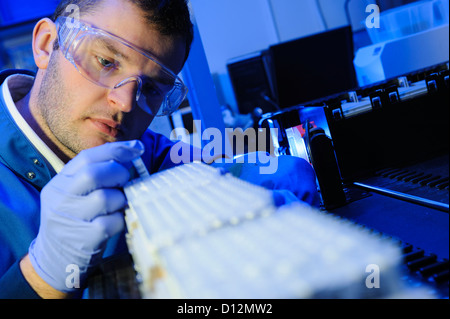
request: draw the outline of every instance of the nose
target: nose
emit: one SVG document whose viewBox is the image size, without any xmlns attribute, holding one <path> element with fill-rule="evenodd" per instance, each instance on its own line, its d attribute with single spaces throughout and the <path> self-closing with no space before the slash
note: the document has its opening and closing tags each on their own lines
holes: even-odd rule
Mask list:
<svg viewBox="0 0 450 319">
<path fill-rule="evenodd" d="M 123 112 L 131 112 L 136 102 L 136 95 L 138 88 L 139 84 L 135 81 L 129 81 L 125 83 L 110 90 L 108 94 L 108 102 L 114 107 L 119 109 Z"/>
</svg>

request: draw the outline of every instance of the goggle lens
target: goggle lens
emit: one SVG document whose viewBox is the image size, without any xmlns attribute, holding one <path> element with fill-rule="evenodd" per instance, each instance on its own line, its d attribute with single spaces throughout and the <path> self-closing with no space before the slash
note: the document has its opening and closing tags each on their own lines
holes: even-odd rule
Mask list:
<svg viewBox="0 0 450 319">
<path fill-rule="evenodd" d="M 85 78 L 105 88 L 115 89 L 131 82 L 136 82 L 135 92 L 137 105 L 152 116 L 162 116 L 171 114 L 178 108 L 187 95 L 187 89 L 180 78 L 150 55 L 133 46 L 124 40 L 102 30 L 87 26 L 83 23 L 65 23 L 68 18 L 61 17 L 56 21 L 59 25 L 59 43 L 65 56 Z M 144 74 L 138 72 L 141 70 L 147 70 Z"/>
</svg>

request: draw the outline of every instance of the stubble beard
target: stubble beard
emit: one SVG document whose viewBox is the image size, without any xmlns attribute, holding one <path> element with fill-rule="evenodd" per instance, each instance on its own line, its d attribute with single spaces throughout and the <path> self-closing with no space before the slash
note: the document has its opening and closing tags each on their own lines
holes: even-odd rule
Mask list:
<svg viewBox="0 0 450 319">
<path fill-rule="evenodd" d="M 75 155 L 85 148 L 75 129 L 71 128 L 69 120 L 71 116 L 66 112 L 70 112 L 69 101 L 76 101 L 72 95 L 70 90 L 65 87 L 60 71 L 58 57 L 53 55 L 49 60 L 49 64 L 43 78 L 37 99 L 37 103 L 43 120 L 51 140 L 55 138 L 60 145 L 56 145 L 65 148 L 64 152 L 67 153 L 67 150 Z M 57 50 L 52 53 L 57 53 Z"/>
</svg>

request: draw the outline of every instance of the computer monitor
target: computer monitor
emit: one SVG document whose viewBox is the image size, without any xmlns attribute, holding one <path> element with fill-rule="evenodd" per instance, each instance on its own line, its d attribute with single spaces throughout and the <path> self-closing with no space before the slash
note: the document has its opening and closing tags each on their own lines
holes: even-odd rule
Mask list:
<svg viewBox="0 0 450 319">
<path fill-rule="evenodd" d="M 263 113 L 272 112 L 277 110 L 277 107 L 273 100 L 273 96 L 272 89 L 269 82 L 267 71 L 266 50 L 265 50 L 232 59 L 227 64 L 227 70 L 232 85 L 238 108 L 240 114 L 246 114 L 251 113 L 256 108 L 262 109 Z"/>
<path fill-rule="evenodd" d="M 350 26 L 345 26 L 309 36 L 296 39 L 270 46 L 268 50 L 271 62 L 270 76 L 274 89 L 275 101 L 281 109 L 305 103 L 331 95 L 347 91 L 357 87 L 357 80 L 353 64 L 354 52 L 352 31 Z"/>
</svg>

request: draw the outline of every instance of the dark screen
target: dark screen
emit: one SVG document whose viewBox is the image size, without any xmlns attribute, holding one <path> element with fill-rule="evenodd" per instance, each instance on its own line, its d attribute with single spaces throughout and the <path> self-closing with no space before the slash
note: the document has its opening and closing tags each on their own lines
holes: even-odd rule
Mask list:
<svg viewBox="0 0 450 319">
<path fill-rule="evenodd" d="M 275 97 L 280 108 L 286 108 L 341 92 L 356 88 L 357 84 L 356 76 L 353 65 L 354 52 L 351 27 L 347 26 L 271 46 L 269 50 L 272 65 L 271 76 L 275 89 Z"/>
<path fill-rule="evenodd" d="M 240 113 L 242 114 L 246 114 L 250 113 L 257 107 L 261 108 L 264 113 L 276 110 L 264 97 L 266 97 L 273 100 L 272 93 L 267 77 L 266 67 L 264 61 L 264 52 L 261 52 L 253 57 L 239 60 L 239 61 L 227 64 L 228 73 L 233 87 L 233 89 Z"/>
</svg>

